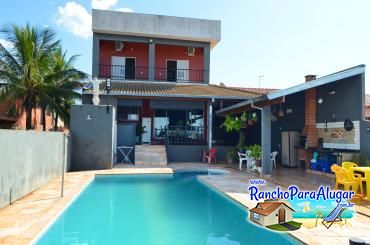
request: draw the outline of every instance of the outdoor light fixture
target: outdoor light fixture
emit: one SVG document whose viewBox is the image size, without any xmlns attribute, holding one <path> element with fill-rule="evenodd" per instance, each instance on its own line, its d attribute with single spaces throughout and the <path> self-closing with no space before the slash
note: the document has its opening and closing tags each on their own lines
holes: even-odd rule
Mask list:
<svg viewBox="0 0 370 245">
<path fill-rule="evenodd" d="M 322 104 L 323 103 L 323 99 L 321 98 L 319 98 L 318 101 L 319 104 Z"/>
<path fill-rule="evenodd" d="M 331 95 L 335 95 L 336 93 L 336 91 L 334 90 L 332 90 L 328 93 Z"/>
<path fill-rule="evenodd" d="M 283 103 L 285 103 L 285 96 L 282 97 L 282 102 L 280 104 L 280 108 L 278 112 L 278 117 L 283 117 L 285 114 L 283 107 Z"/>
<path fill-rule="evenodd" d="M 282 102 L 280 105 L 280 109 L 278 113 L 279 118 L 280 117 L 282 117 L 286 114 L 284 112 Z"/>
<path fill-rule="evenodd" d="M 87 120 L 92 120 L 92 119 L 91 115 L 88 115 L 86 119 Z"/>
<path fill-rule="evenodd" d="M 111 89 L 111 78 L 106 78 L 106 84 L 107 100 L 107 113 L 109 113 L 109 96 Z"/>
<path fill-rule="evenodd" d="M 370 132 L 370 127 L 366 127 L 366 131 L 369 132 Z"/>
</svg>

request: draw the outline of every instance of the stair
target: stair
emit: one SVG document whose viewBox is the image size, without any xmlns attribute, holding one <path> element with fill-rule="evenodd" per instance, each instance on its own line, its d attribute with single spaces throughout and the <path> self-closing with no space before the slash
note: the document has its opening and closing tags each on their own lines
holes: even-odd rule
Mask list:
<svg viewBox="0 0 370 245">
<path fill-rule="evenodd" d="M 136 145 L 135 148 L 135 165 L 140 166 L 140 165 L 145 166 L 167 166 L 167 157 L 166 146 L 164 145 Z"/>
</svg>

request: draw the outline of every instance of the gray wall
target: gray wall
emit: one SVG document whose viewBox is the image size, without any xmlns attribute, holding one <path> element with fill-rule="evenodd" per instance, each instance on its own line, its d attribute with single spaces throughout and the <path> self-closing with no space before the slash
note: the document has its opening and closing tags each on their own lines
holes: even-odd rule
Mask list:
<svg viewBox="0 0 370 245">
<path fill-rule="evenodd" d="M 221 40 L 221 21 L 217 20 L 212 20 L 189 18 L 169 16 L 135 13 L 127 13 L 116 11 L 98 10 L 94 9 L 92 12 L 92 31 L 100 33 L 117 34 L 152 37 L 158 37 L 182 40 L 205 41 L 210 42 L 214 45 Z"/>
<path fill-rule="evenodd" d="M 283 106 L 285 113 L 287 108 L 291 108 L 294 112 L 290 114 L 285 114 L 285 116 L 281 118 L 274 122 L 271 122 L 271 151 L 278 151 L 278 159 L 281 155 L 281 135 L 282 131 L 300 131 L 303 129 L 305 122 L 305 92 L 300 92 L 285 97 L 285 102 Z M 271 109 L 275 116 L 280 109 L 280 105 L 276 105 Z"/>
<path fill-rule="evenodd" d="M 367 157 L 370 161 L 370 131 L 367 130 L 368 127 L 370 130 L 370 122 L 368 121 L 361 121 L 360 124 L 360 153 Z"/>
<path fill-rule="evenodd" d="M 79 170 L 106 169 L 112 168 L 114 160 L 114 153 L 112 149 L 115 149 L 115 107 L 110 106 L 110 110 L 107 114 L 107 106 L 81 105 L 73 105 L 71 109 L 71 120 L 70 127 L 73 144 L 72 153 L 72 170 Z M 91 121 L 87 119 L 91 117 Z"/>
<path fill-rule="evenodd" d="M 208 149 L 208 145 L 168 145 L 167 148 L 167 158 L 168 162 L 202 162 L 201 154 L 201 150 Z M 223 146 L 213 146 L 218 149 L 217 150 L 217 161 L 223 162 L 226 158 L 226 155 L 227 149 L 233 148 L 235 147 Z"/>
<path fill-rule="evenodd" d="M 24 196 L 50 181 L 54 178 L 61 175 L 64 161 L 69 159 L 70 139 L 61 132 L 41 132 L 18 130 L 0 130 L 0 208 L 9 204 L 11 200 L 14 201 Z M 66 166 L 70 165 L 67 161 Z M 68 154 L 66 158 L 64 154 Z"/>
<path fill-rule="evenodd" d="M 323 123 L 326 119 L 328 122 L 337 121 L 343 121 L 348 118 L 352 120 L 360 120 L 364 119 L 363 110 L 364 110 L 364 106 L 363 74 L 351 77 L 334 82 L 330 84 L 324 85 L 317 88 L 317 99 L 322 98 L 324 103 L 317 104 L 317 123 Z M 336 92 L 333 96 L 329 94 L 332 89 Z M 336 116 L 336 120 L 333 120 L 332 115 L 334 112 Z"/>
</svg>

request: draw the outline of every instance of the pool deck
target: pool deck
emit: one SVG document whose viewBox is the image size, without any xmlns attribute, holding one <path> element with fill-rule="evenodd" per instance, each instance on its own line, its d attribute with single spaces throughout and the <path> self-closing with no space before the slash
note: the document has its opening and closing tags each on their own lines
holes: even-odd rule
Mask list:
<svg viewBox="0 0 370 245">
<path fill-rule="evenodd" d="M 61 178 L 56 178 L 50 182 L 26 196 L 17 201 L 11 205 L 0 210 L 0 244 L 29 244 L 37 238 L 43 230 L 47 228 L 79 193 L 93 180 L 96 174 L 152 174 L 173 173 L 174 170 L 183 169 L 196 169 L 215 168 L 229 171 L 229 173 L 224 175 L 205 175 L 197 177 L 202 181 L 208 184 L 229 196 L 238 202 L 249 208 L 255 207 L 256 203 L 249 200 L 248 192 L 249 180 L 257 177 L 254 175 L 221 165 L 210 165 L 195 163 L 186 163 L 182 164 L 171 164 L 167 167 L 159 168 L 141 168 L 122 166 L 109 170 L 72 172 L 65 175 L 64 197 L 60 197 Z M 370 240 L 370 216 L 358 214 L 345 225 L 334 224 L 328 231 L 323 225 L 310 229 L 303 227 L 299 230 L 290 233 L 295 237 L 307 244 L 348 244 L 349 237 L 358 237 L 366 240 Z M 262 189 L 273 189 L 278 185 L 285 186 L 279 183 L 279 178 L 266 177 L 266 185 Z M 285 181 L 288 178 L 280 178 Z M 301 178 L 307 178 L 307 175 Z"/>
</svg>

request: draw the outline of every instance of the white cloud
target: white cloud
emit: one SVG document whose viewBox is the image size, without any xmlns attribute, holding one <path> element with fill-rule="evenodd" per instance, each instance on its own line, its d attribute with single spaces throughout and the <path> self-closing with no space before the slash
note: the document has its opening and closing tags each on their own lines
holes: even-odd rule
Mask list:
<svg viewBox="0 0 370 245">
<path fill-rule="evenodd" d="M 75 2 L 67 2 L 65 6 L 58 7 L 58 12 L 57 16 L 56 21 L 58 25 L 62 26 L 75 35 L 86 39 L 92 36 L 91 25 L 92 27 L 92 18 L 85 8 L 79 4 Z"/>
<path fill-rule="evenodd" d="M 91 4 L 92 8 L 97 9 L 101 9 L 106 10 L 113 6 L 117 4 L 118 0 L 92 0 Z"/>
<path fill-rule="evenodd" d="M 8 41 L 4 39 L 0 39 L 0 42 L 4 48 L 9 49 L 13 47 L 11 42 Z"/>
<path fill-rule="evenodd" d="M 115 9 L 115 11 L 126 12 L 134 12 L 133 9 L 125 7 L 126 8 L 119 8 Z"/>
</svg>

